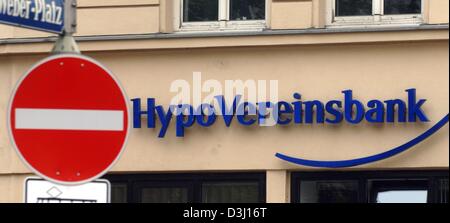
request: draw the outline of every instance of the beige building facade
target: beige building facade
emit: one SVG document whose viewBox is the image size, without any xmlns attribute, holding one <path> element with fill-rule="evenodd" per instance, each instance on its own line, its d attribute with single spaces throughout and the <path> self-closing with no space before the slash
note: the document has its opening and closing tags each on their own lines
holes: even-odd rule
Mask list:
<svg viewBox="0 0 450 223">
<path fill-rule="evenodd" d="M 353 97 L 365 103 L 373 99 L 385 100 L 398 99 L 407 100 L 407 89 L 416 88 L 418 98 L 427 99 L 422 108 L 430 122 L 402 123 L 371 123 L 364 121 L 356 125 L 345 122 L 335 125 L 318 123 L 267 127 L 239 125 L 236 120 L 227 128 L 220 117 L 213 126 L 206 128 L 196 125 L 187 129 L 185 137 L 176 137 L 173 122 L 164 138 L 158 138 L 158 129 L 146 128 L 144 119 L 142 128 L 133 128 L 123 155 L 107 176 L 113 184 L 113 202 L 173 201 L 220 202 L 312 202 L 325 201 L 311 195 L 335 186 L 335 182 L 342 181 L 346 189 L 336 189 L 341 195 L 353 190 L 354 184 L 345 184 L 354 179 L 359 191 L 375 189 L 377 180 L 398 181 L 407 179 L 437 186 L 427 190 L 428 201 L 439 202 L 438 198 L 448 197 L 449 131 L 447 124 L 427 139 L 405 152 L 384 160 L 355 167 L 332 169 L 301 166 L 276 158 L 276 153 L 313 160 L 349 160 L 381 153 L 406 143 L 429 129 L 449 113 L 448 0 L 405 1 L 419 7 L 412 10 L 411 5 L 389 5 L 386 1 L 374 0 L 364 6 L 337 0 L 276 0 L 246 1 L 249 5 L 239 5 L 234 1 L 221 0 L 211 8 L 219 10 L 211 15 L 201 13 L 210 9 L 195 11 L 194 1 L 164 0 L 78 0 L 78 27 L 76 38 L 82 53 L 101 62 L 117 76 L 130 99 L 155 98 L 157 104 L 167 106 L 174 95 L 169 89 L 174 80 L 185 80 L 192 84 L 192 72 L 201 72 L 203 81 L 213 79 L 223 83 L 227 80 L 278 80 L 279 101 L 294 101 L 293 94 L 300 93 L 303 100 L 343 100 L 342 91 L 352 89 Z M 22 202 L 24 179 L 32 174 L 21 161 L 11 145 L 6 125 L 7 107 L 12 90 L 19 79 L 33 64 L 49 55 L 56 37 L 50 34 L 0 24 L 0 118 L 0 182 L 0 202 Z M 342 200 L 363 202 L 372 201 L 371 194 L 356 193 L 357 198 L 350 196 Z M 208 201 L 209 192 L 228 193 L 237 200 L 227 200 L 221 195 Z M 315 186 L 308 188 L 308 182 L 316 182 Z M 161 193 L 173 198 L 160 198 Z M 371 12 L 364 14 L 365 7 Z"/>
</svg>

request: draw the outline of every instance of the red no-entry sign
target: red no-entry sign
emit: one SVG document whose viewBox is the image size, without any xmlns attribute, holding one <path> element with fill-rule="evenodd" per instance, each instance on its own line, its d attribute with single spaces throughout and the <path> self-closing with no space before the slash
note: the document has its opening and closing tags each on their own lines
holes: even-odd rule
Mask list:
<svg viewBox="0 0 450 223">
<path fill-rule="evenodd" d="M 8 127 L 13 145 L 23 160 L 34 172 L 50 181 L 62 184 L 79 184 L 91 181 L 103 175 L 118 159 L 124 147 L 129 131 L 129 113 L 127 97 L 114 76 L 104 67 L 92 59 L 79 55 L 60 55 L 50 57 L 36 64 L 19 82 L 13 93 L 8 109 Z"/>
</svg>

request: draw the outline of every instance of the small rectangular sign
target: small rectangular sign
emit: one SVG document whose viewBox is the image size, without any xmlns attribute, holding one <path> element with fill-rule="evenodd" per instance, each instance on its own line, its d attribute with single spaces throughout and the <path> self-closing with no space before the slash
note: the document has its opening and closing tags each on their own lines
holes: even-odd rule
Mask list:
<svg viewBox="0 0 450 223">
<path fill-rule="evenodd" d="M 25 181 L 25 203 L 110 203 L 110 183 L 106 180 L 98 180 L 81 185 L 71 186 L 64 186 L 56 184 L 40 178 L 27 178 Z"/>
<path fill-rule="evenodd" d="M 65 14 L 64 5 L 65 0 L 0 0 L 0 23 L 43 31 L 61 34 L 64 30 L 64 18 Z"/>
</svg>

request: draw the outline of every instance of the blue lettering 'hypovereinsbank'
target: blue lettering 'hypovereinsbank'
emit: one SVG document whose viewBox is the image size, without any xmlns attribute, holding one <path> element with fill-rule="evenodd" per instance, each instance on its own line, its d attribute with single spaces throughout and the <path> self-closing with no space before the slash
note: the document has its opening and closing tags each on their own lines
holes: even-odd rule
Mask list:
<svg viewBox="0 0 450 223">
<path fill-rule="evenodd" d="M 240 95 L 235 96 L 233 102 L 228 104 L 225 101 L 224 96 L 215 96 L 218 108 L 211 104 L 203 104 L 195 108 L 191 105 L 186 104 L 180 105 L 171 105 L 166 109 L 162 106 L 156 104 L 155 98 L 147 98 L 147 110 L 142 109 L 141 99 L 137 98 L 132 100 L 133 104 L 133 128 L 142 128 L 142 119 L 145 115 L 147 119 L 147 128 L 156 128 L 156 120 L 160 120 L 159 138 L 165 137 L 172 119 L 175 123 L 177 137 L 184 137 L 186 128 L 192 127 L 196 123 L 203 127 L 208 127 L 213 125 L 217 120 L 217 116 L 222 116 L 226 126 L 229 127 L 234 118 L 242 125 L 247 126 L 257 124 L 262 125 L 267 118 L 275 118 L 275 123 L 279 125 L 287 125 L 292 123 L 299 124 L 312 124 L 317 123 L 322 124 L 338 124 L 344 121 L 353 124 L 358 124 L 365 120 L 370 123 L 392 123 L 397 122 L 401 123 L 410 122 L 430 122 L 422 109 L 426 99 L 417 99 L 416 94 L 416 89 L 407 89 L 407 102 L 400 99 L 384 100 L 370 100 L 365 104 L 355 98 L 352 90 L 348 90 L 342 91 L 344 100 L 332 100 L 324 103 L 318 100 L 302 101 L 302 95 L 298 93 L 293 94 L 294 102 L 280 101 L 276 103 L 268 102 L 261 102 L 254 104 L 242 100 Z M 275 114 L 270 116 L 269 112 Z"/>
</svg>

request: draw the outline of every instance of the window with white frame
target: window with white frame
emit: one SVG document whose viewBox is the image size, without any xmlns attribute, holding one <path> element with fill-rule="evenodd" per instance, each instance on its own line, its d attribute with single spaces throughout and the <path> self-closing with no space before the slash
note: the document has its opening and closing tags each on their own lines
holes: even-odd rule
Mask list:
<svg viewBox="0 0 450 223">
<path fill-rule="evenodd" d="M 176 16 L 177 22 L 177 30 L 182 31 L 205 31 L 228 30 L 238 30 L 261 29 L 265 28 L 266 21 L 265 23 L 267 7 L 266 5 L 267 0 L 177 0 L 175 5 L 178 8 Z"/>
<path fill-rule="evenodd" d="M 403 24 L 407 25 L 418 24 L 422 23 L 423 0 L 329 0 L 329 5 L 330 13 L 328 25 L 334 26 L 347 25 L 399 25 Z"/>
</svg>

